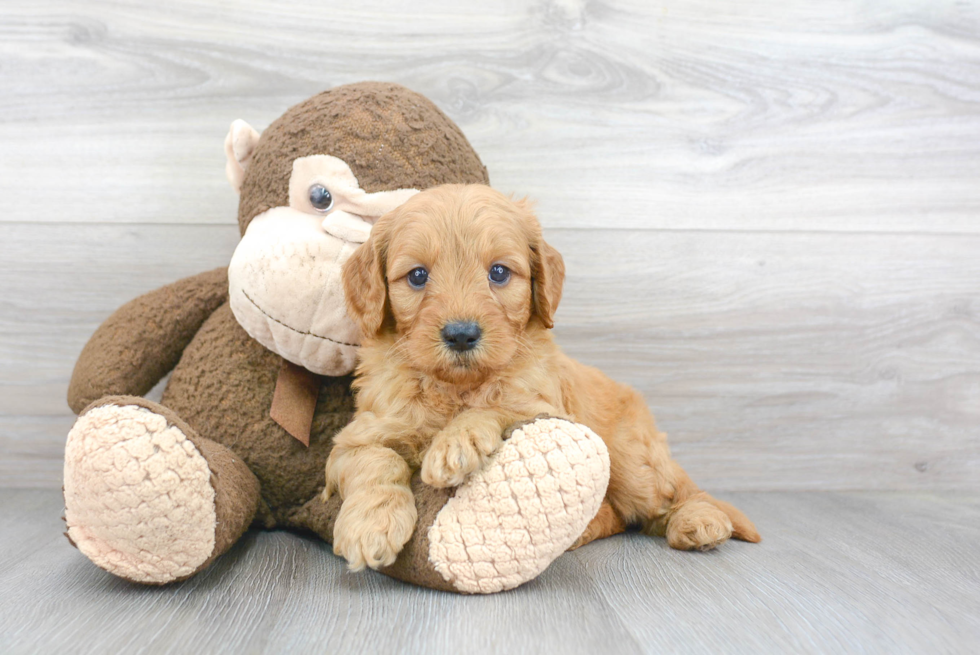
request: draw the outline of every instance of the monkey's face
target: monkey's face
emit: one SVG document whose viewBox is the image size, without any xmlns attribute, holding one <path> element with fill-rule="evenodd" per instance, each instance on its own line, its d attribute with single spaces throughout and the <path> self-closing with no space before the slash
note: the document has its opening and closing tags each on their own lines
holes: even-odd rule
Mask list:
<svg viewBox="0 0 980 655">
<path fill-rule="evenodd" d="M 316 95 L 292 107 L 270 124 L 262 135 L 241 120 L 233 122 L 225 142 L 228 180 L 240 195 L 239 223 L 243 236 L 229 267 L 230 305 L 238 322 L 252 338 L 287 360 L 322 375 L 341 376 L 353 370 L 361 333 L 346 313 L 340 267 L 368 236 L 376 219 L 399 206 L 419 190 L 447 183 L 487 183 L 486 170 L 457 126 L 423 96 L 391 83 L 365 82 L 338 87 Z"/>
<path fill-rule="evenodd" d="M 294 159 L 290 178 L 288 206 L 275 207 L 258 215 L 250 222 L 229 264 L 230 306 L 237 320 L 249 335 L 284 358 L 320 375 L 343 375 L 353 370 L 360 334 L 355 324 L 347 317 L 340 274 L 342 265 L 360 244 L 367 240 L 375 220 L 418 192 L 412 188 L 370 193 L 362 190 L 349 166 L 341 159 L 327 155 L 314 155 Z"/>
</svg>

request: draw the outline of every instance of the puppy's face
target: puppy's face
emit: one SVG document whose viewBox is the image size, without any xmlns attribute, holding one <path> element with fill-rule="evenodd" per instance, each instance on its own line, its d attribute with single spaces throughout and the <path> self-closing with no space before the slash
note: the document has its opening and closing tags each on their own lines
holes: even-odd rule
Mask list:
<svg viewBox="0 0 980 655">
<path fill-rule="evenodd" d="M 344 285 L 348 312 L 367 338 L 391 331 L 413 367 L 445 381 L 455 383 L 477 383 L 507 365 L 519 350 L 522 335 L 530 324 L 549 328 L 561 294 L 564 269 L 560 255 L 542 240 L 540 226 L 528 208 L 483 185 L 448 185 L 423 191 L 378 221 L 369 239 L 344 266 Z"/>
</svg>

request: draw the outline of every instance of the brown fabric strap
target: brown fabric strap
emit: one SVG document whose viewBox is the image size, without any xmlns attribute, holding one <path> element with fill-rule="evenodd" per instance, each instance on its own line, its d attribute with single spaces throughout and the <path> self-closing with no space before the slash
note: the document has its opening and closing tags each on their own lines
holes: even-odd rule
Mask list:
<svg viewBox="0 0 980 655">
<path fill-rule="evenodd" d="M 320 384 L 319 380 L 315 374 L 302 367 L 289 362 L 284 359 L 278 376 L 270 413 L 271 418 L 288 432 L 292 436 L 308 447 L 312 425 Z"/>
</svg>

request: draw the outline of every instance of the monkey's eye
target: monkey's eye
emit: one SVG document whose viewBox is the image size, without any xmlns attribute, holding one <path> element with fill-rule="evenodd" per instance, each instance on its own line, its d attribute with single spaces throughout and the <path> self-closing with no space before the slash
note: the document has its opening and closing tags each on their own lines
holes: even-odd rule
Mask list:
<svg viewBox="0 0 980 655">
<path fill-rule="evenodd" d="M 500 264 L 495 264 L 490 267 L 488 277 L 493 284 L 502 285 L 507 283 L 511 276 L 511 270 Z"/>
<path fill-rule="evenodd" d="M 309 199 L 313 208 L 320 212 L 325 212 L 330 210 L 333 205 L 333 197 L 327 188 L 320 184 L 315 184 L 309 188 Z"/>
<path fill-rule="evenodd" d="M 415 289 L 422 289 L 426 284 L 428 277 L 428 271 L 423 267 L 417 267 L 408 273 L 407 278 L 409 285 Z"/>
</svg>

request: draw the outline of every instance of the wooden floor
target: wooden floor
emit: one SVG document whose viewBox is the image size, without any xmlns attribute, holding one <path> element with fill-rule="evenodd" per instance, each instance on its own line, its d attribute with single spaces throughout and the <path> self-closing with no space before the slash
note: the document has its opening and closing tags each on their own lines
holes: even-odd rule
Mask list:
<svg viewBox="0 0 980 655">
<path fill-rule="evenodd" d="M 0 653 L 251 651 L 414 652 L 966 652 L 980 640 L 980 142 L 980 0 L 487 0 L 473 5 L 452 0 L 330 2 L 85 0 L 4 0 L 0 5 L 0 491 L 0 553 Z M 622 536 L 561 558 L 539 581 L 494 598 L 460 598 L 406 587 L 374 575 L 350 576 L 323 544 L 283 533 L 253 534 L 203 576 L 164 590 L 131 587 L 102 574 L 66 545 L 58 518 L 64 438 L 73 420 L 64 398 L 74 360 L 97 325 L 126 300 L 178 278 L 228 263 L 237 241 L 236 200 L 224 177 L 223 141 L 230 122 L 240 117 L 261 129 L 291 105 L 328 87 L 368 79 L 398 81 L 428 96 L 459 124 L 482 158 L 497 189 L 535 199 L 546 237 L 563 253 L 569 273 L 555 331 L 566 352 L 642 390 L 671 441 L 675 456 L 704 488 L 731 494 L 759 524 L 767 541 L 701 556 L 672 553 L 662 542 Z"/>
<path fill-rule="evenodd" d="M 97 569 L 58 534 L 61 497 L 56 491 L 22 490 L 0 492 L 0 553 L 0 653 L 187 653 L 191 652 L 386 653 L 616 653 L 975 653 L 980 639 L 980 498 L 946 494 L 794 492 L 740 493 L 728 496 L 753 516 L 766 537 L 762 544 L 731 543 L 710 554 L 671 551 L 663 540 L 624 534 L 561 556 L 540 578 L 517 590 L 487 597 L 464 597 L 412 587 L 372 572 L 350 574 L 324 543 L 283 532 L 252 533 L 201 576 L 161 589 L 128 584 Z"/>
</svg>

